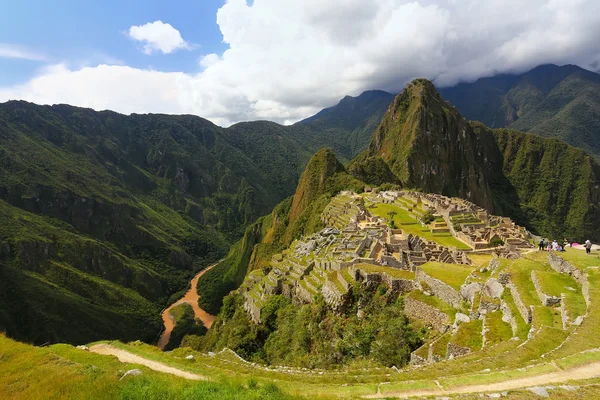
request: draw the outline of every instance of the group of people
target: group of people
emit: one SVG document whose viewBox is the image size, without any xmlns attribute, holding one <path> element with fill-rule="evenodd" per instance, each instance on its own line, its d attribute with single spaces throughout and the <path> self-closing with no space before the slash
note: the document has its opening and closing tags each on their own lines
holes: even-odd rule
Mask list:
<svg viewBox="0 0 600 400">
<path fill-rule="evenodd" d="M 566 251 L 566 246 L 572 246 L 569 241 L 565 238 L 562 245 L 557 242 L 557 240 L 553 240 L 552 242 L 546 241 L 546 239 L 541 239 L 538 246 L 540 251 L 547 250 L 548 252 L 551 251 L 563 252 Z M 589 239 L 585 241 L 584 247 L 586 251 L 586 255 L 591 253 L 592 244 Z"/>
<path fill-rule="evenodd" d="M 544 240 L 546 239 L 541 239 L 538 246 L 540 251 L 546 250 L 549 251 L 553 251 L 562 252 L 566 251 L 565 248 L 566 246 L 570 245 L 570 244 L 567 239 L 564 239 L 563 244 L 559 244 L 557 240 L 555 240 L 551 242 Z"/>
</svg>

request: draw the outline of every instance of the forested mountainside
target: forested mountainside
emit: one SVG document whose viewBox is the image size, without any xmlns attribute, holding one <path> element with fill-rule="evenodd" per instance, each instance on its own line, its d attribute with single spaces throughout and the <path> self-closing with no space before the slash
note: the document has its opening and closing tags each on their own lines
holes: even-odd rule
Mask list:
<svg viewBox="0 0 600 400">
<path fill-rule="evenodd" d="M 441 96 L 452 103 L 467 119 L 480 121 L 490 128 L 508 128 L 535 133 L 541 136 L 558 138 L 576 147 L 580 147 L 594 155 L 598 161 L 600 154 L 600 74 L 586 70 L 574 65 L 557 66 L 553 65 L 542 65 L 523 74 L 515 75 L 504 74 L 478 80 L 472 83 L 462 83 L 450 88 L 440 89 Z"/>
<path fill-rule="evenodd" d="M 0 329 L 13 337 L 37 343 L 49 341 L 81 342 L 104 338 L 153 340 L 160 329 L 159 311 L 176 292 L 183 290 L 194 272 L 225 255 L 230 244 L 241 237 L 247 226 L 293 192 L 305 163 L 327 138 L 303 126 L 285 127 L 269 122 L 243 123 L 224 129 L 196 116 L 140 115 L 125 116 L 109 111 L 99 112 L 65 105 L 47 106 L 13 101 L 0 105 L 0 202 L 2 223 L 0 229 Z"/>
</svg>

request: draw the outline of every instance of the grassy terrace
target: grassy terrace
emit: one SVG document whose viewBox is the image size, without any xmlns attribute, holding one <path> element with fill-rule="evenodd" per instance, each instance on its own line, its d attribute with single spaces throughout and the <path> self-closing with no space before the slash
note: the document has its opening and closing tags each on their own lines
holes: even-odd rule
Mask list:
<svg viewBox="0 0 600 400">
<path fill-rule="evenodd" d="M 485 346 L 492 346 L 511 339 L 512 335 L 512 330 L 510 325 L 502 320 L 502 312 L 496 311 L 497 312 L 490 313 L 485 316 L 485 323 L 487 330 L 485 335 L 486 339 Z"/>
<path fill-rule="evenodd" d="M 461 323 L 457 331 L 451 339 L 450 342 L 459 346 L 468 348 L 472 351 L 477 351 L 481 349 L 482 345 L 482 328 L 483 320 L 473 320 L 467 323 Z"/>
<path fill-rule="evenodd" d="M 410 293 L 406 296 L 416 300 L 420 301 L 433 307 L 448 315 L 452 323 L 456 314 L 459 311 L 435 296 L 429 296 L 417 290 Z"/>
<path fill-rule="evenodd" d="M 581 291 L 581 286 L 573 278 L 568 275 L 555 272 L 543 271 L 537 271 L 536 275 L 543 292 L 549 295 L 560 297 L 563 293 L 565 296 L 565 305 L 568 315 L 573 319 L 581 315 L 585 315 L 587 308 L 583 295 Z"/>
<path fill-rule="evenodd" d="M 583 269 L 592 266 L 596 266 L 600 267 L 600 252 L 598 251 L 593 252 L 589 255 L 586 254 L 584 250 L 574 249 L 567 247 L 567 251 L 558 253 L 556 254 L 578 268 Z"/>
<path fill-rule="evenodd" d="M 448 247 L 452 246 L 462 250 L 471 250 L 470 246 L 454 237 L 449 233 L 432 233 L 430 229 L 424 227 L 407 211 L 396 205 L 392 204 L 376 203 L 374 208 L 368 208 L 371 213 L 375 215 L 389 220 L 389 212 L 395 212 L 394 219 L 395 224 L 407 234 L 417 235 L 425 239 Z"/>
<path fill-rule="evenodd" d="M 460 286 L 464 283 L 466 279 L 474 269 L 472 266 L 468 266 L 457 264 L 447 264 L 435 262 L 428 262 L 420 266 L 420 267 L 426 274 L 447 284 L 457 290 L 460 290 Z"/>
<path fill-rule="evenodd" d="M 368 264 L 357 264 L 355 267 L 369 273 L 386 273 L 394 278 L 412 280 L 416 277 L 414 272 L 402 270 L 390 267 Z"/>
<path fill-rule="evenodd" d="M 509 290 L 503 290 L 502 298 L 506 303 L 510 310 L 515 320 L 517 326 L 517 330 L 515 336 L 523 340 L 526 340 L 530 327 L 525 321 L 521 315 L 519 311 Z"/>
</svg>

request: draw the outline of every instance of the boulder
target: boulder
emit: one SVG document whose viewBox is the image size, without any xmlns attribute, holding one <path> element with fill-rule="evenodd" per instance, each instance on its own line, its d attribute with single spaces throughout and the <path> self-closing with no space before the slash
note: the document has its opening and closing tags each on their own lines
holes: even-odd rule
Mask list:
<svg viewBox="0 0 600 400">
<path fill-rule="evenodd" d="M 478 283 L 473 283 L 469 284 L 463 284 L 460 289 L 460 293 L 463 298 L 472 304 L 475 294 L 481 290 L 481 285 Z"/>
<path fill-rule="evenodd" d="M 189 355 L 184 358 L 187 360 L 193 360 L 196 358 L 192 355 Z"/>
<path fill-rule="evenodd" d="M 539 396 L 547 398 L 549 397 L 549 394 L 545 387 L 532 387 L 528 389 L 526 389 L 533 393 Z"/>
<path fill-rule="evenodd" d="M 471 321 L 470 317 L 465 314 L 461 313 L 457 313 L 455 317 L 455 325 L 457 325 L 460 323 L 467 323 Z"/>
<path fill-rule="evenodd" d="M 486 283 L 484 287 L 484 291 L 487 296 L 494 298 L 500 298 L 504 290 L 504 286 L 496 279 L 494 278 L 490 278 Z"/>
<path fill-rule="evenodd" d="M 77 346 L 76 347 L 76 348 L 81 350 L 88 351 L 89 351 L 89 348 L 87 346 L 83 345 L 79 345 Z"/>
</svg>

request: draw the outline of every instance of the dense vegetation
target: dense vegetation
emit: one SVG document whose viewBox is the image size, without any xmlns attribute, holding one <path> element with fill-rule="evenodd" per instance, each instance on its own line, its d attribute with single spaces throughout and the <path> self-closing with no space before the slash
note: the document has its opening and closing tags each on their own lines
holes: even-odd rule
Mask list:
<svg viewBox="0 0 600 400">
<path fill-rule="evenodd" d="M 195 318 L 194 312 L 192 306 L 186 303 L 183 303 L 169 311 L 174 318 L 175 326 L 171 333 L 171 335 L 168 343 L 165 347 L 165 350 L 171 350 L 180 346 L 182 340 L 185 335 L 204 335 L 207 331 L 207 330 L 200 320 Z"/>
<path fill-rule="evenodd" d="M 205 337 L 186 336 L 183 344 L 201 350 L 219 350 L 227 346 L 246 359 L 272 364 L 316 368 L 332 368 L 358 361 L 370 360 L 384 366 L 402 366 L 408 363 L 411 352 L 422 344 L 419 334 L 413 330 L 403 312 L 402 298 L 391 302 L 385 288 L 373 288 L 366 290 L 355 287 L 352 292 L 354 296 L 350 306 L 341 314 L 333 313 L 320 296 L 313 304 L 295 305 L 287 298 L 280 295 L 271 297 L 263 309 L 260 324 L 256 325 L 251 321 L 243 307 L 243 297 L 237 293 L 226 297 L 222 310 L 213 327 Z"/>
<path fill-rule="evenodd" d="M 108 338 L 153 340 L 160 330 L 160 318 L 157 312 L 171 296 L 183 289 L 194 272 L 225 255 L 230 244 L 240 238 L 251 223 L 293 192 L 306 161 L 328 139 L 307 125 L 285 127 L 267 122 L 245 123 L 223 129 L 201 118 L 190 116 L 142 115 L 126 116 L 107 111 L 100 112 L 63 105 L 39 106 L 24 102 L 9 102 L 0 105 L 0 206 L 2 210 L 0 232 L 0 271 L 5 277 L 1 284 L 6 288 L 0 296 L 0 329 L 15 337 L 36 342 L 57 341 L 77 342 Z M 43 298 L 55 298 L 53 303 Z"/>
<path fill-rule="evenodd" d="M 600 154 L 600 75 L 573 65 L 558 66 L 554 65 L 543 65 L 523 74 L 515 75 L 498 75 L 493 77 L 480 79 L 472 83 L 463 83 L 451 88 L 441 89 L 441 95 L 451 102 L 468 119 L 480 121 L 492 128 L 508 128 L 535 133 L 542 136 L 558 138 L 574 146 L 582 148 L 594 155 L 598 161 Z"/>
</svg>

